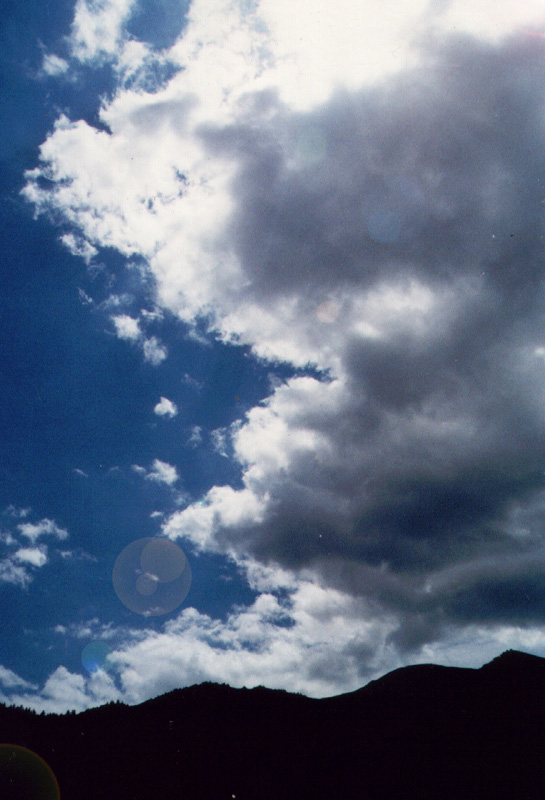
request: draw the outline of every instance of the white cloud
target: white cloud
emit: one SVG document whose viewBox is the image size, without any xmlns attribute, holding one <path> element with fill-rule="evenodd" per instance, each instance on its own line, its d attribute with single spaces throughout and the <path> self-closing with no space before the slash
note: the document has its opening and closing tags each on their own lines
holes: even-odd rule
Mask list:
<svg viewBox="0 0 545 800">
<path fill-rule="evenodd" d="M 17 535 L 10 531 L 0 531 L 0 543 L 4 550 L 4 557 L 0 559 L 0 583 L 5 583 L 25 589 L 29 586 L 33 579 L 35 570 L 44 567 L 49 561 L 47 545 L 37 543 L 40 538 L 46 536 L 53 537 L 58 540 L 65 540 L 68 536 L 68 532 L 49 519 L 43 519 L 37 523 L 25 522 L 16 525 Z M 30 509 L 18 509 L 11 506 L 6 510 L 10 517 L 17 519 L 24 519 L 30 514 Z M 32 546 L 22 546 L 21 539 L 30 540 Z"/>
<path fill-rule="evenodd" d="M 31 510 L 30 508 L 18 508 L 11 504 L 6 508 L 5 513 L 9 515 L 16 518 L 26 518 L 30 514 Z"/>
<path fill-rule="evenodd" d="M 159 416 L 170 418 L 177 416 L 178 410 L 176 404 L 167 398 L 161 396 L 160 401 L 154 408 L 154 413 Z"/>
<path fill-rule="evenodd" d="M 157 366 L 163 362 L 167 357 L 168 352 L 166 347 L 162 344 L 161 344 L 157 338 L 153 336 L 153 337 L 144 340 L 142 346 L 145 360 L 152 364 L 153 366 Z"/>
<path fill-rule="evenodd" d="M 131 469 L 138 474 L 143 475 L 147 474 L 146 473 L 146 469 L 144 467 L 135 464 L 131 466 Z"/>
<path fill-rule="evenodd" d="M 220 455 L 224 457 L 228 457 L 227 447 L 228 439 L 228 433 L 227 429 L 222 428 L 211 431 L 210 435 L 210 439 L 213 449 Z"/>
<path fill-rule="evenodd" d="M 216 486 L 209 490 L 204 499 L 172 515 L 163 526 L 163 531 L 170 539 L 183 538 L 190 540 L 199 550 L 222 550 L 221 544 L 214 538 L 221 526 L 230 529 L 235 537 L 247 526 L 262 520 L 263 511 L 268 500 L 268 494 L 261 498 L 249 489 L 235 490 L 229 486 Z"/>
<path fill-rule="evenodd" d="M 144 467 L 137 465 L 132 465 L 131 469 L 138 474 L 143 476 L 147 480 L 158 483 L 163 483 L 169 486 L 173 486 L 179 479 L 179 476 L 176 467 L 158 459 L 154 459 L 151 467 L 148 471 Z"/>
<path fill-rule="evenodd" d="M 54 54 L 45 54 L 43 59 L 42 68 L 42 73 L 49 77 L 57 77 L 66 73 L 69 67 L 68 62 L 65 60 Z"/>
<path fill-rule="evenodd" d="M 543 307 L 532 288 L 541 283 L 542 251 L 542 192 L 537 179 L 542 159 L 542 63 L 518 28 L 543 14 L 536 2 L 432 3 L 371 3 L 262 0 L 247 14 L 227 0 L 195 0 L 189 10 L 189 26 L 167 56 L 182 69 L 163 88 L 153 93 L 121 87 L 100 113 L 111 134 L 62 117 L 41 149 L 41 166 L 29 172 L 24 193 L 40 212 L 57 211 L 91 247 L 105 246 L 145 258 L 156 281 L 158 303 L 189 324 L 204 316 L 224 340 L 248 344 L 259 357 L 303 367 L 314 363 L 329 377 L 291 378 L 229 433 L 235 456 L 243 471 L 243 488 L 213 487 L 203 500 L 173 515 L 163 528 L 169 536 L 189 538 L 197 547 L 307 570 L 358 601 L 367 596 L 403 622 L 404 647 L 415 650 L 445 634 L 444 617 L 457 621 L 504 614 L 515 624 L 519 610 L 495 605 L 487 610 L 446 580 L 441 591 L 425 592 L 431 576 L 456 574 L 467 590 L 476 572 L 487 579 L 485 596 L 502 597 L 491 554 L 527 547 L 511 577 L 540 593 L 540 573 L 531 573 L 531 555 L 542 556 L 535 498 L 543 472 L 543 376 L 527 354 L 540 347 Z M 87 5 L 80 3 L 82 59 L 118 50 L 129 4 L 104 4 L 107 33 L 101 34 Z M 166 346 L 141 331 L 146 321 L 124 315 L 112 318 L 119 336 L 139 345 L 147 361 L 157 366 L 166 356 Z M 157 460 L 145 478 L 172 485 L 178 480 L 176 468 Z M 132 75 L 148 57 L 144 47 L 123 50 Z M 523 545 L 511 532 L 513 502 L 528 531 Z"/>
<path fill-rule="evenodd" d="M 71 233 L 67 233 L 61 237 L 61 241 L 64 245 L 73 255 L 82 257 L 88 265 L 98 253 L 97 249 L 86 240 Z"/>
<path fill-rule="evenodd" d="M 197 425 L 191 427 L 191 434 L 188 440 L 188 446 L 195 447 L 199 445 L 202 441 L 202 427 Z"/>
<path fill-rule="evenodd" d="M 81 62 L 88 62 L 107 57 L 115 57 L 119 50 L 124 34 L 124 24 L 129 17 L 134 5 L 134 0 L 77 0 L 70 38 L 69 42 L 73 56 Z"/>
<path fill-rule="evenodd" d="M 118 338 L 136 343 L 141 347 L 145 361 L 155 366 L 161 364 L 167 357 L 168 351 L 166 347 L 154 336 L 147 338 L 144 337 L 138 320 L 124 314 L 111 317 L 114 324 Z"/>
<path fill-rule="evenodd" d="M 179 479 L 179 476 L 177 472 L 176 467 L 157 459 L 153 461 L 152 467 L 146 476 L 146 479 L 156 482 L 165 484 L 172 487 Z"/>
<path fill-rule="evenodd" d="M 438 13 L 438 23 L 447 30 L 460 31 L 468 31 L 486 40 L 495 41 L 528 25 L 530 30 L 545 31 L 545 17 L 543 5 L 540 0 L 523 0 L 514 8 L 508 0 L 501 0 L 497 4 L 490 0 L 485 0 L 479 3 L 475 3 L 470 0 L 451 0 L 442 7 L 438 5 L 438 9 L 444 13 Z"/>
<path fill-rule="evenodd" d="M 31 565 L 38 568 L 43 566 L 48 562 L 47 549 L 43 546 L 36 548 L 22 548 L 16 551 L 13 555 L 14 560 L 22 563 Z"/>
<path fill-rule="evenodd" d="M 80 710 L 118 699 L 130 704 L 136 704 L 173 689 L 208 681 L 227 683 L 232 686 L 280 688 L 314 697 L 331 696 L 357 689 L 369 681 L 403 664 L 389 638 L 397 623 L 395 618 L 377 614 L 376 610 L 349 595 L 288 574 L 269 569 L 266 577 L 262 566 L 256 564 L 256 579 L 262 582 L 263 591 L 250 606 L 236 608 L 223 622 L 189 608 L 157 630 L 110 629 L 108 633 L 120 643 L 110 652 L 111 675 L 101 671 L 86 679 L 60 666 L 48 679 L 42 689 L 36 690 L 8 671 L 5 686 L 9 689 L 23 688 L 29 691 L 10 695 L 7 701 L 47 712 L 61 713 L 71 708 Z M 456 629 L 451 629 L 440 643 L 424 645 L 412 659 L 413 663 L 438 663 L 453 666 L 477 668 L 508 648 L 519 648 L 545 655 L 545 635 L 541 627 L 521 627 L 500 625 L 492 628 L 468 626 L 462 638 Z M 100 626 L 94 621 L 58 632 L 84 639 L 97 635 Z M 281 599 L 273 592 L 288 589 L 288 598 Z M 117 690 L 114 680 L 122 687 Z"/>
<path fill-rule="evenodd" d="M 308 584 L 301 584 L 287 609 L 271 594 L 261 594 L 251 606 L 232 613 L 224 623 L 190 609 L 181 613 L 177 619 L 165 625 L 162 633 L 149 632 L 140 642 L 129 643 L 112 654 L 111 659 L 117 668 L 125 697 L 132 703 L 176 687 L 209 680 L 250 687 L 260 685 L 318 696 L 325 696 L 356 688 L 361 685 L 365 665 L 359 661 L 363 653 L 374 651 L 377 666 L 383 656 L 378 653 L 389 625 L 363 620 L 362 608 L 352 598 Z"/>
<path fill-rule="evenodd" d="M 50 676 L 43 687 L 39 692 L 10 694 L 9 702 L 15 705 L 20 705 L 36 711 L 44 711 L 48 713 L 63 713 L 68 710 L 82 711 L 86 709 L 120 699 L 120 693 L 116 688 L 112 678 L 103 670 L 96 671 L 88 678 L 70 672 L 63 666 L 59 666 Z"/>
<path fill-rule="evenodd" d="M 141 332 L 138 320 L 135 319 L 127 315 L 120 315 L 112 317 L 116 330 L 116 334 L 121 339 L 132 341 L 136 341 L 141 337 Z"/>
<path fill-rule="evenodd" d="M 21 678 L 14 672 L 0 665 L 0 684 L 6 689 L 20 688 L 24 689 L 35 690 L 39 687 Z"/>
<path fill-rule="evenodd" d="M 34 544 L 41 536 L 52 536 L 60 540 L 68 539 L 68 531 L 59 527 L 54 521 L 45 518 L 35 524 L 31 523 L 22 523 L 17 526 L 20 533 L 27 538 Z"/>
<path fill-rule="evenodd" d="M 62 625 L 58 625 L 54 627 L 54 632 L 63 635 L 68 635 L 78 640 L 83 639 L 106 641 L 111 639 L 119 635 L 111 622 L 107 624 L 102 623 L 96 617 L 81 623 L 73 623 L 68 626 Z"/>
<path fill-rule="evenodd" d="M 0 560 L 0 583 L 2 582 L 25 588 L 29 585 L 32 580 L 32 576 L 27 569 L 20 565 L 15 564 L 11 558 L 7 558 Z"/>
</svg>

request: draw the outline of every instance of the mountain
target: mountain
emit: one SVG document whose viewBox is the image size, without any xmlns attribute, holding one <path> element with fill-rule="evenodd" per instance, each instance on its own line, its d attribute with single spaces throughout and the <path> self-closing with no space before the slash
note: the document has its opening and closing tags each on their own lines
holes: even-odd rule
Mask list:
<svg viewBox="0 0 545 800">
<path fill-rule="evenodd" d="M 0 706 L 0 742 L 23 746 L 42 756 L 58 778 L 62 800 L 95 800 L 102 797 L 123 800 L 362 800 L 542 800 L 545 796 L 545 659 L 510 650 L 478 670 L 421 664 L 399 669 L 352 693 L 318 700 L 260 687 L 250 690 L 207 683 L 174 691 L 134 707 L 114 703 L 77 714 L 40 715 L 18 708 Z M 9 786 L 3 786 L 0 775 L 0 797 L 10 799 Z M 13 800 L 27 800 L 16 792 Z M 45 799 L 29 794 L 29 800 Z"/>
</svg>

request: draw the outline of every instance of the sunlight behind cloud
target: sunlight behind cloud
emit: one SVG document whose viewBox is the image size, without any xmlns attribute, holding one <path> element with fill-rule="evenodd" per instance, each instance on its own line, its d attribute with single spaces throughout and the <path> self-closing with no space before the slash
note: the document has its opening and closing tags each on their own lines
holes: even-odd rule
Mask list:
<svg viewBox="0 0 545 800">
<path fill-rule="evenodd" d="M 193 446 L 209 441 L 224 458 L 233 453 L 238 484 L 214 477 L 187 507 L 164 511 L 163 534 L 188 542 L 201 554 L 224 556 L 240 568 L 249 560 L 290 573 L 295 584 L 290 628 L 270 622 L 283 608 L 266 591 L 225 625 L 189 608 L 163 633 L 154 632 L 117 654 L 125 690 L 134 699 L 146 691 L 149 662 L 156 690 L 169 688 L 176 675 L 255 682 L 269 669 L 271 683 L 319 694 L 341 684 L 330 677 L 337 663 L 327 642 L 335 641 L 343 654 L 344 688 L 409 653 L 427 652 L 467 628 L 473 636 L 534 620 L 521 598 L 543 596 L 540 496 L 545 483 L 543 381 L 530 367 L 542 357 L 543 190 L 540 184 L 544 140 L 543 55 L 538 38 L 526 39 L 520 26 L 537 22 L 538 4 L 352 2 L 263 0 L 250 7 L 224 0 L 194 0 L 185 30 L 166 55 L 179 70 L 153 92 L 122 81 L 101 107 L 99 127 L 61 116 L 40 151 L 40 165 L 28 172 L 24 195 L 39 213 L 51 213 L 73 229 L 62 238 L 69 251 L 90 262 L 101 246 L 144 261 L 154 288 L 153 304 L 228 345 L 247 345 L 248 355 L 286 369 L 286 376 L 233 423 L 219 421 L 204 440 L 201 419 L 185 432 Z M 88 4 L 78 3 L 81 59 L 115 53 L 133 75 L 150 55 L 145 45 L 122 42 L 130 3 L 109 1 L 100 20 Z M 160 341 L 144 311 L 110 316 L 116 335 L 140 349 L 144 361 L 165 375 L 178 345 Z M 172 488 L 180 480 L 176 466 L 155 458 L 150 467 L 132 466 L 145 481 Z M 146 611 L 161 582 L 156 572 L 141 567 L 131 587 Z M 173 418 L 177 409 L 158 382 L 153 389 L 154 414 Z M 18 529 L 35 543 L 37 527 L 24 522 Z M 306 649 L 316 652 L 316 662 L 302 674 Z M 18 579 L 11 561 L 4 581 Z"/>
</svg>

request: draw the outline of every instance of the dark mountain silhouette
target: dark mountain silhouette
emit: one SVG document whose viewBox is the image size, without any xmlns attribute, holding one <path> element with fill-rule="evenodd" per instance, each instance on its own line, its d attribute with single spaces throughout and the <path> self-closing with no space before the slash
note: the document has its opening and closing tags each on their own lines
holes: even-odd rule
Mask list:
<svg viewBox="0 0 545 800">
<path fill-rule="evenodd" d="M 379 800 L 444 800 L 543 800 L 545 796 L 545 659 L 511 650 L 478 670 L 420 664 L 399 669 L 350 694 L 319 700 L 263 688 L 248 690 L 207 683 L 171 692 L 136 706 L 111 704 L 77 714 L 39 715 L 20 708 L 0 706 L 0 742 L 21 745 L 42 756 L 58 778 L 62 800 L 94 800 L 111 797 L 121 800 Z M 0 798 L 10 797 L 6 787 L 0 786 Z"/>
</svg>

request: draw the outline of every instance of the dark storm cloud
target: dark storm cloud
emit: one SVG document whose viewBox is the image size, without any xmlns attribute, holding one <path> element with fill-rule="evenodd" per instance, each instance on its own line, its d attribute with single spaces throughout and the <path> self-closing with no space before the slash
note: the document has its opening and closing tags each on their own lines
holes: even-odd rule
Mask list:
<svg viewBox="0 0 545 800">
<path fill-rule="evenodd" d="M 542 145 L 542 46 L 514 45 L 501 49 L 460 40 L 448 43 L 430 55 L 429 64 L 372 90 L 351 94 L 339 92 L 329 104 L 310 114 L 290 115 L 286 109 L 278 108 L 271 92 L 248 102 L 253 124 L 202 133 L 211 149 L 238 157 L 242 164 L 235 190 L 238 208 L 231 222 L 232 241 L 257 295 L 344 286 L 370 286 L 377 280 L 413 274 L 435 285 L 465 274 L 476 275 L 486 268 L 489 284 L 499 290 L 528 291 L 528 281 L 540 280 L 544 157 Z M 278 111 L 272 122 L 255 126 L 255 114 L 271 115 L 271 109 Z"/>
<path fill-rule="evenodd" d="M 429 291 L 430 307 L 393 313 L 386 300 L 373 321 L 385 326 L 375 337 L 354 331 L 354 311 L 347 313 L 345 331 L 335 338 L 342 389 L 335 409 L 301 403 L 298 414 L 284 420 L 290 430 L 311 430 L 328 443 L 327 458 L 294 451 L 287 470 L 267 473 L 269 500 L 263 522 L 222 535 L 235 546 L 292 567 L 315 565 L 330 582 L 396 610 L 403 616 L 396 642 L 405 649 L 439 635 L 446 625 L 499 620 L 520 624 L 544 621 L 542 536 L 543 514 L 538 501 L 545 484 L 544 362 L 539 352 L 545 337 L 545 305 L 543 301 L 545 185 L 543 42 L 513 39 L 500 46 L 478 44 L 468 38 L 454 38 L 429 51 L 426 65 L 372 90 L 335 94 L 330 103 L 309 114 L 290 114 L 270 93 L 247 99 L 249 123 L 201 133 L 210 150 L 235 159 L 239 166 L 234 188 L 235 206 L 226 240 L 244 267 L 248 295 L 261 304 L 295 297 L 309 307 L 333 293 L 366 302 L 386 287 L 405 297 L 414 288 Z M 315 339 L 329 334 L 316 321 Z"/>
</svg>

